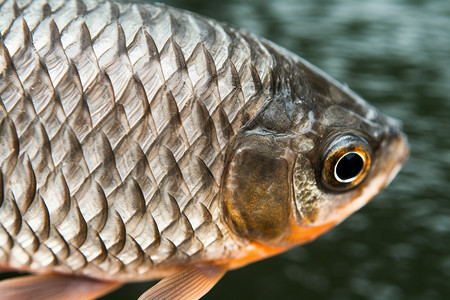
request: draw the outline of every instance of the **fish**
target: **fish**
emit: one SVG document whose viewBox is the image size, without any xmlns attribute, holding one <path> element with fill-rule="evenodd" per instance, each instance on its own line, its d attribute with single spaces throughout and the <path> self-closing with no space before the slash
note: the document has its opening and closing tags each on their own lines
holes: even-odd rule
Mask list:
<svg viewBox="0 0 450 300">
<path fill-rule="evenodd" d="M 351 90 L 299 56 L 261 37 L 202 16 L 161 4 L 123 3 L 101 0 L 0 0 L 0 272 L 17 271 L 29 274 L 0 281 L 0 299 L 93 299 L 106 294 L 129 282 L 160 280 L 138 299 L 199 299 L 213 287 L 226 272 L 275 255 L 315 239 L 341 222 L 363 206 L 395 177 L 408 156 L 409 146 L 400 122 L 383 114 Z"/>
</svg>

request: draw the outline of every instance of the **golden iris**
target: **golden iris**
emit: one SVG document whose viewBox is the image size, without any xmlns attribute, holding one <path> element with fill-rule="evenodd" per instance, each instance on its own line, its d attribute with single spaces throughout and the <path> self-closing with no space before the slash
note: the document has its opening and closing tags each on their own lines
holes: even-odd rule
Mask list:
<svg viewBox="0 0 450 300">
<path fill-rule="evenodd" d="M 332 137 L 324 153 L 321 165 L 321 177 L 323 185 L 331 190 L 340 191 L 344 191 L 352 188 L 358 185 L 365 177 L 370 167 L 372 150 L 368 142 L 363 138 L 355 134 L 346 134 Z"/>
</svg>

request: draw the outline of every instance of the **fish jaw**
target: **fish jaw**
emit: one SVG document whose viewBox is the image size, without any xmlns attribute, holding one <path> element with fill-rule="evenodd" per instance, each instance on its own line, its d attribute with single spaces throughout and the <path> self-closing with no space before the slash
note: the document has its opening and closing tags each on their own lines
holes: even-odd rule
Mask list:
<svg viewBox="0 0 450 300">
<path fill-rule="evenodd" d="M 254 262 L 280 254 L 292 248 L 312 241 L 328 231 L 338 224 L 332 222 L 315 227 L 311 227 L 297 226 L 294 220 L 292 220 L 291 227 L 288 234 L 284 235 L 282 246 L 272 246 L 263 244 L 256 241 L 249 242 L 246 246 L 242 248 L 237 256 L 225 262 L 230 270 L 240 268 Z"/>
<path fill-rule="evenodd" d="M 409 156 L 409 148 L 406 137 L 405 135 L 401 134 L 392 138 L 384 156 L 387 159 L 384 165 L 384 171 L 380 172 L 367 180 L 367 184 L 361 185 L 358 189 L 359 196 L 352 202 L 339 208 L 335 218 L 337 222 L 341 222 L 368 203 L 369 201 L 383 189 L 389 185 L 399 172 L 402 166 Z"/>
<path fill-rule="evenodd" d="M 318 189 L 311 189 L 310 184 L 300 183 L 296 183 L 294 190 L 295 196 L 293 200 L 295 223 L 292 228 L 292 232 L 300 232 L 300 234 L 289 235 L 289 240 L 294 243 L 301 244 L 307 241 L 301 233 L 306 228 L 319 228 L 333 223 L 328 229 L 342 222 L 365 205 L 383 189 L 389 185 L 398 173 L 409 155 L 409 148 L 406 137 L 401 131 L 395 130 L 395 132 L 386 133 L 382 143 L 378 147 L 372 157 L 373 160 L 368 173 L 361 183 L 347 191 L 343 192 L 328 192 Z M 323 200 L 311 204 L 309 200 L 301 198 L 299 196 L 312 194 L 311 199 L 319 198 Z M 303 161 L 302 166 L 307 167 L 311 166 L 301 157 L 297 161 Z"/>
</svg>

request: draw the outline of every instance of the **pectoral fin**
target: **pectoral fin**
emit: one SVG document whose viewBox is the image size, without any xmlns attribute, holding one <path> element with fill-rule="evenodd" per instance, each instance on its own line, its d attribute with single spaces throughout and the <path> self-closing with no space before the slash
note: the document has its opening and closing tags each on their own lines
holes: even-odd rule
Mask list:
<svg viewBox="0 0 450 300">
<path fill-rule="evenodd" d="M 84 277 L 77 277 L 54 274 L 42 274 L 38 275 L 31 275 L 0 281 L 0 300 L 26 300 L 30 299 L 39 300 L 55 300 L 59 299 L 72 300 L 82 300 L 94 299 L 111 291 L 119 287 L 122 283 L 107 281 L 101 281 Z"/>
<path fill-rule="evenodd" d="M 163 279 L 143 294 L 138 300 L 159 300 L 164 299 L 169 300 L 196 300 L 200 298 L 208 292 L 221 278 L 225 274 L 226 270 L 225 266 L 204 265 L 200 266 L 193 266 L 179 273 L 177 273 L 169 277 Z"/>
</svg>

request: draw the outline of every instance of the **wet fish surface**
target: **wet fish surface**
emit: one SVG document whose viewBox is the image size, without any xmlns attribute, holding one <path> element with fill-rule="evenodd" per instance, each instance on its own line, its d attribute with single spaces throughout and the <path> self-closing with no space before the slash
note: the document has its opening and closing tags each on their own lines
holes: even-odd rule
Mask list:
<svg viewBox="0 0 450 300">
<path fill-rule="evenodd" d="M 19 270 L 35 274 L 0 282 L 0 299 L 86 299 L 98 297 L 127 282 L 165 278 L 144 294 L 140 299 L 199 299 L 228 271 L 312 240 L 336 225 L 362 206 L 392 180 L 408 155 L 408 147 L 399 122 L 380 113 L 347 88 L 294 54 L 262 38 L 197 15 L 160 4 L 131 4 L 92 0 L 20 0 L 0 0 L 0 190 L 0 271 Z"/>
</svg>

